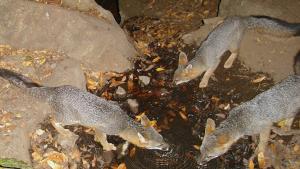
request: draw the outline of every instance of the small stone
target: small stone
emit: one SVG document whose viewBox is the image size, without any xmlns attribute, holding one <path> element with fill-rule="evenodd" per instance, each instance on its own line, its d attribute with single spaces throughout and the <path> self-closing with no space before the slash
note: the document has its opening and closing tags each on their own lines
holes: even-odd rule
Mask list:
<svg viewBox="0 0 300 169">
<path fill-rule="evenodd" d="M 150 82 L 150 77 L 146 76 L 139 76 L 139 80 L 145 85 L 148 85 Z"/>
<path fill-rule="evenodd" d="M 45 131 L 41 129 L 37 129 L 39 130 L 36 130 L 36 134 L 40 136 L 45 133 Z"/>
<path fill-rule="evenodd" d="M 119 86 L 118 87 L 116 91 L 116 95 L 119 97 L 125 97 L 126 96 L 126 92 L 125 89 Z"/>
<path fill-rule="evenodd" d="M 128 99 L 127 102 L 131 111 L 134 113 L 138 113 L 138 109 L 139 105 L 136 99 Z"/>
</svg>

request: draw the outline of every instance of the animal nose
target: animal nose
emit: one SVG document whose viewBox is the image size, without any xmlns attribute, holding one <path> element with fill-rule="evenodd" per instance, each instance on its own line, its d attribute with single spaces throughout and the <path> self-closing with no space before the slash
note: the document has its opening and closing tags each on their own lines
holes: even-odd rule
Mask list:
<svg viewBox="0 0 300 169">
<path fill-rule="evenodd" d="M 164 151 L 168 151 L 170 147 L 169 144 L 165 143 L 162 145 L 162 150 Z"/>
<path fill-rule="evenodd" d="M 172 83 L 175 84 L 177 83 L 177 80 L 175 79 L 173 79 Z"/>
<path fill-rule="evenodd" d="M 201 155 L 197 155 L 196 160 L 199 165 L 201 165 L 206 163 L 205 156 L 204 154 L 199 154 Z"/>
</svg>

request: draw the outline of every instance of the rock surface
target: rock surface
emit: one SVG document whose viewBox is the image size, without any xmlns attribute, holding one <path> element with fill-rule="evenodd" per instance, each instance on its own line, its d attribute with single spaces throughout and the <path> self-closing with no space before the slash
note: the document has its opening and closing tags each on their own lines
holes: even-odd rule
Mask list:
<svg viewBox="0 0 300 169">
<path fill-rule="evenodd" d="M 30 163 L 29 146 L 30 148 L 30 133 L 36 128 L 38 124 L 42 122 L 43 120 L 51 110 L 49 106 L 33 98 L 22 93 L 22 91 L 11 85 L 6 81 L 1 78 L 0 81 L 0 116 L 2 117 L 0 122 L 0 124 L 6 126 L 0 129 L 0 158 L 15 158 Z M 3 121 L 3 117 L 7 118 Z M 14 128 L 7 128 L 11 126 Z M 8 114 L 10 115 L 8 119 Z"/>
<path fill-rule="evenodd" d="M 150 77 L 146 76 L 139 76 L 139 80 L 140 80 L 142 84 L 147 86 L 150 82 L 151 78 L 150 80 Z"/>
<path fill-rule="evenodd" d="M 108 23 L 105 19 L 101 19 L 83 14 L 77 11 L 71 10 L 67 10 L 58 6 L 52 5 L 46 5 L 29 1 L 17 0 L 19 1 L 9 0 L 0 0 L 0 15 L 4 17 L 0 17 L 0 44 L 8 44 L 17 48 L 23 48 L 35 50 L 44 49 L 50 49 L 63 52 L 71 58 L 78 60 L 81 63 L 87 68 L 99 71 L 115 71 L 120 72 L 126 70 L 132 66 L 128 58 L 133 57 L 136 53 L 134 47 L 129 43 L 125 34 L 118 25 Z"/>
<path fill-rule="evenodd" d="M 117 88 L 115 93 L 117 98 L 124 98 L 126 95 L 126 90 L 123 88 L 119 86 L 117 87 L 119 88 Z"/>
<path fill-rule="evenodd" d="M 265 1 L 257 0 L 222 0 L 220 4 L 218 15 L 219 16 L 225 16 L 240 15 L 244 16 L 253 15 L 263 15 L 270 16 L 283 19 L 290 22 L 299 22 L 300 20 L 300 1 L 296 0 L 284 0 L 286 1 L 278 0 L 263 0 Z"/>
<path fill-rule="evenodd" d="M 45 86 L 50 86 L 52 87 L 64 85 L 70 85 L 74 86 L 83 90 L 86 90 L 86 82 L 84 74 L 81 68 L 81 66 L 79 62 L 73 59 L 66 57 L 62 59 L 64 60 L 57 62 L 59 63 L 54 64 L 53 69 L 52 75 L 43 80 L 42 83 Z"/>
<path fill-rule="evenodd" d="M 139 105 L 136 99 L 127 99 L 127 102 L 131 111 L 134 113 L 138 113 L 138 109 Z"/>
</svg>

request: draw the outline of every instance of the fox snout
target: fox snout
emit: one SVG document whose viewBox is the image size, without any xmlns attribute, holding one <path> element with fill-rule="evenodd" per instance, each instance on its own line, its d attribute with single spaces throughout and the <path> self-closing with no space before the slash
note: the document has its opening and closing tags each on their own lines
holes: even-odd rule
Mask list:
<svg viewBox="0 0 300 169">
<path fill-rule="evenodd" d="M 198 165 L 202 165 L 205 164 L 211 160 L 217 157 L 216 155 L 216 157 L 212 156 L 208 156 L 204 153 L 199 154 L 201 155 L 196 156 L 196 160 Z"/>
<path fill-rule="evenodd" d="M 164 142 L 158 143 L 160 144 L 156 143 L 154 143 L 148 142 L 150 143 L 146 146 L 145 147 L 145 148 L 150 149 L 156 150 L 169 151 L 170 147 L 171 146 L 167 143 L 163 141 Z"/>
<path fill-rule="evenodd" d="M 185 80 L 173 79 L 173 84 L 177 85 L 188 82 L 190 80 Z"/>
<path fill-rule="evenodd" d="M 170 147 L 171 146 L 167 143 L 166 142 L 162 143 L 159 147 L 160 147 L 162 151 L 169 151 Z"/>
</svg>

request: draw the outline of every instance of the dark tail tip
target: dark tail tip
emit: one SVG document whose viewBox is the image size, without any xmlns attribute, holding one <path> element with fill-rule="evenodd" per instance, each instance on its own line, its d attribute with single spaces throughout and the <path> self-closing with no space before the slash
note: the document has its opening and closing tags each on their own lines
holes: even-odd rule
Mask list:
<svg viewBox="0 0 300 169">
<path fill-rule="evenodd" d="M 38 85 L 40 84 L 34 82 L 30 79 L 18 73 L 14 72 L 13 71 L 1 68 L 0 69 L 0 76 L 9 81 L 13 84 L 19 87 L 24 87 L 28 88 L 35 87 L 41 87 L 41 85 Z"/>
</svg>

